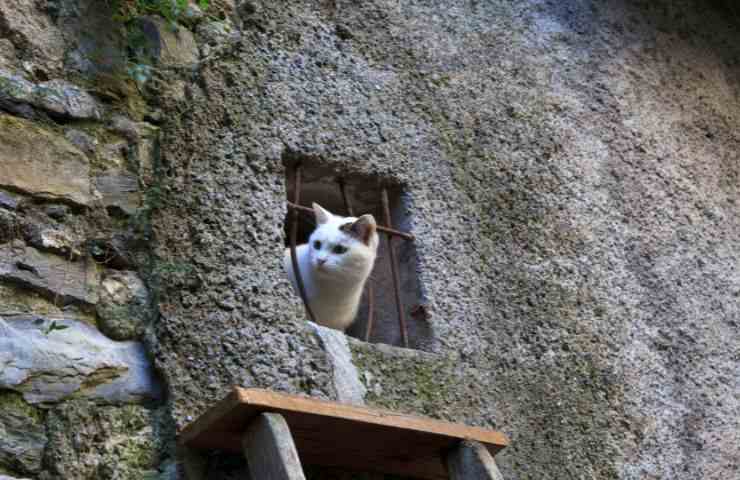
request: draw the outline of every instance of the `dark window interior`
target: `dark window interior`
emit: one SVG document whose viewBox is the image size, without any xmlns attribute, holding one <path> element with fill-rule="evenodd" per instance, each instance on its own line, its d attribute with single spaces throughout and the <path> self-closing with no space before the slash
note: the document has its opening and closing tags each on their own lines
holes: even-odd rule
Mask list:
<svg viewBox="0 0 740 480">
<path fill-rule="evenodd" d="M 390 211 L 394 229 L 410 233 L 410 203 L 402 188 L 381 178 L 355 173 L 340 172 L 330 167 L 311 160 L 291 158 L 286 161 L 286 178 L 288 201 L 294 201 L 294 166 L 300 161 L 302 172 L 302 180 L 300 204 L 309 208 L 314 201 L 335 214 L 348 216 L 339 185 L 340 181 L 344 181 L 346 193 L 357 216 L 367 213 L 372 214 L 380 226 L 385 223 L 382 209 L 381 192 L 384 186 L 388 191 Z M 379 232 L 380 240 L 375 266 L 368 283 L 372 285 L 374 304 L 374 319 L 369 342 L 403 346 L 394 291 L 386 233 Z M 399 266 L 400 290 L 406 321 L 408 336 L 408 347 L 413 348 L 422 348 L 430 343 L 432 333 L 426 316 L 419 306 L 421 302 L 421 288 L 418 280 L 416 250 L 414 241 L 396 237 L 392 242 Z M 346 333 L 358 339 L 365 340 L 368 318 L 368 290 L 366 286 L 356 320 Z M 315 226 L 313 216 L 308 213 L 300 213 L 297 245 L 306 243 Z M 288 247 L 290 228 L 290 212 L 284 222 L 286 245 Z"/>
</svg>

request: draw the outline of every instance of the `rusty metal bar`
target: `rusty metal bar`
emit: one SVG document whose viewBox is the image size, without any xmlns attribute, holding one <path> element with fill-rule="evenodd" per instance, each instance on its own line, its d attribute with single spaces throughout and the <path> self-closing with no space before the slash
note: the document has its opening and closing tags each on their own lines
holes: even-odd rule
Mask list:
<svg viewBox="0 0 740 480">
<path fill-rule="evenodd" d="M 346 186 L 343 179 L 339 177 L 338 182 L 344 205 L 350 217 L 351 216 L 355 216 L 354 210 L 352 205 L 351 200 L 347 195 Z"/>
<path fill-rule="evenodd" d="M 367 295 L 368 305 L 368 316 L 367 320 L 364 341 L 368 342 L 371 336 L 374 320 L 374 290 L 372 284 L 368 282 L 366 291 Z"/>
<path fill-rule="evenodd" d="M 415 237 L 411 234 L 393 229 L 382 225 L 377 226 L 378 231 L 386 233 L 393 236 L 397 236 L 405 239 L 411 241 L 415 240 Z M 297 210 L 312 214 L 314 214 L 313 209 L 311 208 L 296 204 L 297 203 L 288 201 L 287 205 L 289 209 Z"/>
<path fill-rule="evenodd" d="M 292 209 L 292 222 L 290 236 L 290 250 L 292 266 L 299 292 L 309 317 L 311 321 L 316 322 L 315 317 L 308 303 L 302 276 L 299 267 L 296 250 L 298 223 L 299 218 L 297 209 Z M 302 168 L 299 163 L 294 170 L 294 199 L 295 205 L 299 205 L 300 201 L 301 185 L 301 178 Z"/>
<path fill-rule="evenodd" d="M 392 241 L 394 237 L 387 235 L 387 245 L 389 253 L 390 263 L 393 278 L 393 282 L 395 297 L 399 318 L 399 325 L 401 333 L 403 346 L 408 348 L 408 337 L 403 305 L 402 303 L 400 289 L 400 281 L 398 269 L 398 264 Z M 390 212 L 388 193 L 386 188 L 382 188 L 382 202 L 384 217 L 384 222 L 388 228 L 392 228 L 392 220 Z"/>
<path fill-rule="evenodd" d="M 368 316 L 367 318 L 364 339 L 367 343 L 371 335 L 374 319 L 374 295 L 372 283 L 366 283 L 366 292 L 368 303 Z M 355 216 L 354 210 L 349 196 L 347 195 L 345 182 L 340 178 L 338 182 L 345 207 L 350 216 Z"/>
</svg>

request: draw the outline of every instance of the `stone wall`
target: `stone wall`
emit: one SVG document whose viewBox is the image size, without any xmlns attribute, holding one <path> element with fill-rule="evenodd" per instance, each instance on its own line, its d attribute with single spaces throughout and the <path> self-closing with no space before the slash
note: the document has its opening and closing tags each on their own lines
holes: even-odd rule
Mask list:
<svg viewBox="0 0 740 480">
<path fill-rule="evenodd" d="M 175 17 L 177 28 L 152 12 L 91 8 L 93 1 L 22 1 L 0 7 L 0 301 L 0 357 L 13 366 L 0 372 L 1 425 L 9 434 L 0 441 L 0 474 L 31 478 L 182 478 L 173 446 L 174 433 L 237 384 L 355 402 L 500 429 L 510 435 L 513 444 L 496 457 L 504 478 L 732 478 L 738 469 L 740 335 L 738 329 L 740 210 L 738 206 L 738 18 L 731 3 L 608 1 L 245 1 L 238 4 L 213 0 L 204 13 L 194 6 Z M 279 267 L 284 241 L 286 155 L 348 177 L 371 178 L 401 186 L 408 200 L 408 226 L 416 237 L 417 270 L 432 340 L 413 350 L 363 342 L 311 327 Z M 211 479 L 245 475 L 239 457 L 210 455 L 204 467 Z M 318 470 L 314 478 L 333 478 L 332 473 Z"/>
<path fill-rule="evenodd" d="M 20 1 L 0 4 L 0 365 L 0 476 L 47 479 L 68 478 L 169 478 L 177 472 L 170 451 L 174 436 L 162 377 L 155 369 L 144 337 L 156 318 L 156 295 L 146 277 L 151 268 L 149 219 L 156 194 L 155 174 L 161 117 L 126 71 L 126 43 L 131 35 L 110 4 L 92 1 Z"/>
</svg>

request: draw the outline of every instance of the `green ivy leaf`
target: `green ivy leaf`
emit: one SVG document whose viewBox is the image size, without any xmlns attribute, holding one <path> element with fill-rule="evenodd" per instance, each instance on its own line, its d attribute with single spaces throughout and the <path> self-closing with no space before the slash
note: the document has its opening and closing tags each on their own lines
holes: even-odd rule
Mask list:
<svg viewBox="0 0 740 480">
<path fill-rule="evenodd" d="M 49 335 L 51 333 L 56 330 L 63 330 L 69 328 L 67 325 L 64 325 L 58 324 L 54 319 L 44 332 L 45 335 Z"/>
</svg>

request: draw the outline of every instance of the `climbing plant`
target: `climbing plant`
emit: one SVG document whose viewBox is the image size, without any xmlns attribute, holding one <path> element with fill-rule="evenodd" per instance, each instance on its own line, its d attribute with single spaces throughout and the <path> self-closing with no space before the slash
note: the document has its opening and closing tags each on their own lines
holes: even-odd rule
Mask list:
<svg viewBox="0 0 740 480">
<path fill-rule="evenodd" d="M 116 8 L 116 19 L 124 22 L 128 22 L 141 15 L 159 15 L 166 19 L 174 26 L 187 12 L 189 0 L 111 0 Z M 207 9 L 211 0 L 198 0 L 197 5 L 202 9 Z"/>
<path fill-rule="evenodd" d="M 106 0 L 112 8 L 114 20 L 123 24 L 125 28 L 127 50 L 126 73 L 136 84 L 140 88 L 152 77 L 154 61 L 149 54 L 148 41 L 137 20 L 143 16 L 159 16 L 165 19 L 173 31 L 177 31 L 182 23 L 187 23 L 191 13 L 189 6 L 192 0 Z M 191 3 L 197 4 L 200 9 L 205 10 L 209 7 L 211 0 L 198 0 Z"/>
</svg>

